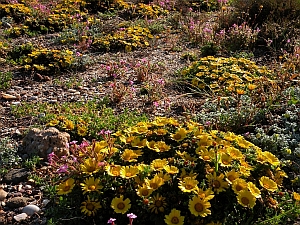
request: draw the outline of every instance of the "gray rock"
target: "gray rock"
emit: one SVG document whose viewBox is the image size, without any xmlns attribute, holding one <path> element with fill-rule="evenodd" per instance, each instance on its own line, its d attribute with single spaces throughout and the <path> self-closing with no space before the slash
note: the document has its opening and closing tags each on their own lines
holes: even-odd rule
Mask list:
<svg viewBox="0 0 300 225">
<path fill-rule="evenodd" d="M 26 168 L 22 168 L 20 169 L 12 169 L 4 176 L 3 181 L 4 183 L 11 184 L 17 184 L 23 181 L 25 181 L 30 173 Z"/>
<path fill-rule="evenodd" d="M 20 213 L 22 214 L 18 214 L 14 216 L 14 219 L 18 222 L 22 221 L 20 220 L 24 220 L 29 216 L 25 213 Z"/>
<path fill-rule="evenodd" d="M 16 208 L 23 207 L 27 205 L 27 203 L 30 198 L 22 197 L 14 197 L 10 199 L 8 199 L 10 200 L 6 203 L 7 207 L 15 209 L 13 208 Z"/>
<path fill-rule="evenodd" d="M 58 156 L 68 155 L 70 151 L 66 147 L 66 143 L 70 142 L 70 136 L 69 134 L 65 132 L 61 132 L 57 129 L 53 127 L 51 127 L 45 130 L 41 130 L 37 128 L 34 128 L 28 132 L 28 134 L 24 137 L 23 142 L 24 151 L 28 154 L 37 154 L 41 157 L 45 159 L 47 159 L 47 155 L 53 152 Z"/>
<path fill-rule="evenodd" d="M 39 212 L 40 210 L 40 208 L 38 206 L 30 204 L 30 205 L 25 206 L 22 211 L 22 212 L 28 214 L 26 215 L 31 216 L 35 213 Z"/>
</svg>

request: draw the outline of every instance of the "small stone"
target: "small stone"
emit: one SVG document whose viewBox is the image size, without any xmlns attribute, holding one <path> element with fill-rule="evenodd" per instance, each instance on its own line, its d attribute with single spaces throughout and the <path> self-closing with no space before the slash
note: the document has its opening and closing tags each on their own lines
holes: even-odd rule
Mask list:
<svg viewBox="0 0 300 225">
<path fill-rule="evenodd" d="M 19 214 L 15 216 L 14 215 L 14 219 L 18 222 L 22 220 L 24 220 L 29 216 L 25 213 L 20 213 L 22 214 Z"/>
<path fill-rule="evenodd" d="M 10 208 L 17 208 L 26 206 L 27 202 L 29 198 L 23 197 L 14 197 L 8 200 L 10 201 L 7 202 L 7 206 Z"/>
<path fill-rule="evenodd" d="M 6 199 L 7 193 L 8 192 L 4 191 L 1 187 L 0 192 L 0 201 L 4 201 Z"/>
<path fill-rule="evenodd" d="M 21 102 L 17 101 L 15 102 L 13 102 L 10 104 L 18 106 L 19 105 L 21 105 Z"/>
<path fill-rule="evenodd" d="M 68 92 L 74 93 L 77 92 L 75 89 L 68 89 Z"/>
<path fill-rule="evenodd" d="M 78 92 L 74 92 L 74 95 L 80 95 L 82 93 Z"/>
<path fill-rule="evenodd" d="M 49 100 L 49 103 L 53 103 L 51 104 L 56 103 L 59 101 L 55 100 Z"/>
<path fill-rule="evenodd" d="M 27 99 L 30 101 L 34 101 L 38 100 L 38 97 L 36 96 L 32 96 Z"/>
<path fill-rule="evenodd" d="M 36 213 L 40 211 L 40 208 L 38 206 L 34 205 L 28 205 L 24 207 L 22 211 L 22 212 L 28 214 L 26 215 L 31 216 Z"/>
<path fill-rule="evenodd" d="M 19 99 L 17 96 L 8 94 L 2 94 L 2 98 L 6 100 L 15 100 Z"/>
</svg>

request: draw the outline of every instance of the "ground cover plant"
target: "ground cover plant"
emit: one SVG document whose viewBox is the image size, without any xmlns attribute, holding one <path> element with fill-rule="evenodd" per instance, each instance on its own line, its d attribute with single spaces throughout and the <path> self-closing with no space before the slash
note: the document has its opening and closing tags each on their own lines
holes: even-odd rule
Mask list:
<svg viewBox="0 0 300 225">
<path fill-rule="evenodd" d="M 23 160 L 11 138 L 21 139 L 27 132 L 10 138 L 0 136 L 0 153 L 1 175 L 6 173 L 10 168 L 23 166 L 33 171 L 28 179 L 34 185 L 40 188 L 49 201 L 42 214 L 48 224 L 81 224 L 87 222 L 93 224 L 226 224 L 294 224 L 300 214 L 300 172 L 299 168 L 300 144 L 299 118 L 300 114 L 299 68 L 299 2 L 295 0 L 285 3 L 275 0 L 242 1 L 238 0 L 184 0 L 136 1 L 114 0 L 60 0 L 50 1 L 8 0 L 0 3 L 0 63 L 4 70 L 0 72 L 1 109 L 0 114 L 22 121 L 28 128 L 37 126 L 41 128 L 55 127 L 71 135 L 71 142 L 65 143 L 71 154 L 58 158 L 53 152 L 45 160 L 33 155 Z M 31 85 L 35 87 L 34 96 L 27 98 L 27 92 L 16 94 L 23 84 L 29 91 Z M 10 119 L 0 120 L 0 128 L 13 126 Z M 58 96 L 55 100 L 35 97 L 44 92 L 51 97 Z M 48 91 L 44 84 L 52 87 Z"/>
</svg>

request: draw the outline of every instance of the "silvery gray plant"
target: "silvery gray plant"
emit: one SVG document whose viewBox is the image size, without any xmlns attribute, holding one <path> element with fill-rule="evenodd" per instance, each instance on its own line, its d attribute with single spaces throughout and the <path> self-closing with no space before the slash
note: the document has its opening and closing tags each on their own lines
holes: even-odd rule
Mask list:
<svg viewBox="0 0 300 225">
<path fill-rule="evenodd" d="M 8 168 L 17 165 L 21 160 L 20 156 L 18 154 L 18 148 L 17 144 L 11 139 L 6 137 L 4 138 L 0 138 L 0 168 Z"/>
</svg>

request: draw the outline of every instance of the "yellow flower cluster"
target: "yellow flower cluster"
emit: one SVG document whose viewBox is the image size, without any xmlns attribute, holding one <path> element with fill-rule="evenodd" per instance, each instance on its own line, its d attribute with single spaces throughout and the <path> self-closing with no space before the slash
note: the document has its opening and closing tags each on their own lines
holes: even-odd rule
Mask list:
<svg viewBox="0 0 300 225">
<path fill-rule="evenodd" d="M 24 18 L 28 17 L 32 15 L 32 9 L 23 4 L 19 3 L 17 4 L 0 4 L 0 17 L 11 17 L 17 22 L 22 22 Z"/>
<path fill-rule="evenodd" d="M 117 180 L 124 185 L 121 196 L 115 196 L 109 204 L 116 213 L 127 213 L 132 203 L 143 202 L 148 205 L 148 211 L 156 214 L 163 213 L 173 204 L 177 195 L 187 195 L 188 211 L 195 216 L 203 218 L 214 214 L 215 203 L 219 201 L 219 194 L 223 192 L 237 199 L 228 204 L 238 204 L 247 208 L 253 208 L 257 201 L 265 201 L 267 197 L 277 191 L 286 175 L 280 168 L 280 161 L 272 153 L 262 150 L 239 135 L 229 132 L 222 132 L 215 130 L 205 130 L 203 126 L 192 121 L 181 123 L 173 118 L 159 117 L 150 122 L 140 122 L 136 125 L 115 133 L 110 140 L 97 141 L 93 143 L 92 147 L 84 150 L 90 151 L 89 155 L 80 166 L 82 174 L 87 174 L 91 177 L 86 179 L 81 185 L 84 193 L 97 192 L 105 194 L 106 186 Z M 180 221 L 184 220 L 173 208 L 171 213 L 164 218 L 167 223 L 176 217 Z M 136 197 L 123 200 L 124 196 L 133 196 L 135 191 Z M 105 177 L 105 183 L 98 183 Z M 89 214 L 84 207 L 83 213 Z M 64 189 L 62 184 L 58 190 Z M 66 194 L 70 193 L 67 187 Z"/>
<path fill-rule="evenodd" d="M 153 36 L 148 28 L 146 28 L 139 26 L 134 26 L 132 27 L 124 28 L 124 30 L 120 30 L 114 33 L 113 35 L 109 34 L 102 37 L 96 38 L 94 39 L 92 44 L 93 46 L 102 50 L 106 50 L 120 48 L 125 48 L 126 51 L 130 51 L 135 48 L 139 48 L 148 47 L 149 45 L 149 39 L 153 39 Z"/>
<path fill-rule="evenodd" d="M 254 62 L 244 58 L 239 58 L 229 57 L 231 58 L 207 56 L 202 58 L 199 60 L 194 62 L 189 66 L 181 71 L 181 75 L 182 75 L 184 79 L 188 79 L 193 87 L 201 89 L 210 90 L 216 93 L 234 93 L 243 94 L 248 91 L 253 91 L 257 87 L 256 83 L 263 77 L 267 77 L 271 75 L 271 71 L 264 67 L 257 66 Z"/>
<path fill-rule="evenodd" d="M 57 73 L 62 70 L 71 67 L 74 60 L 73 52 L 69 50 L 64 50 L 64 51 L 52 49 L 42 48 L 44 49 L 38 49 L 34 50 L 25 57 L 22 59 L 21 64 L 26 71 L 37 71 L 43 73 Z"/>
<path fill-rule="evenodd" d="M 55 118 L 48 122 L 47 126 L 53 127 L 57 127 L 63 130 L 79 136 L 84 137 L 88 135 L 88 129 L 89 121 L 85 120 L 81 119 L 83 118 L 78 118 L 77 117 L 76 122 L 63 116 L 58 116 L 60 117 Z"/>
<path fill-rule="evenodd" d="M 164 9 L 157 5 L 153 4 L 147 4 L 139 3 L 137 7 L 134 5 L 130 6 L 132 7 L 136 7 L 136 8 L 133 12 L 133 16 L 135 12 L 136 13 L 141 16 L 149 18 L 157 18 L 161 15 L 167 14 L 168 12 L 168 11 Z"/>
</svg>

